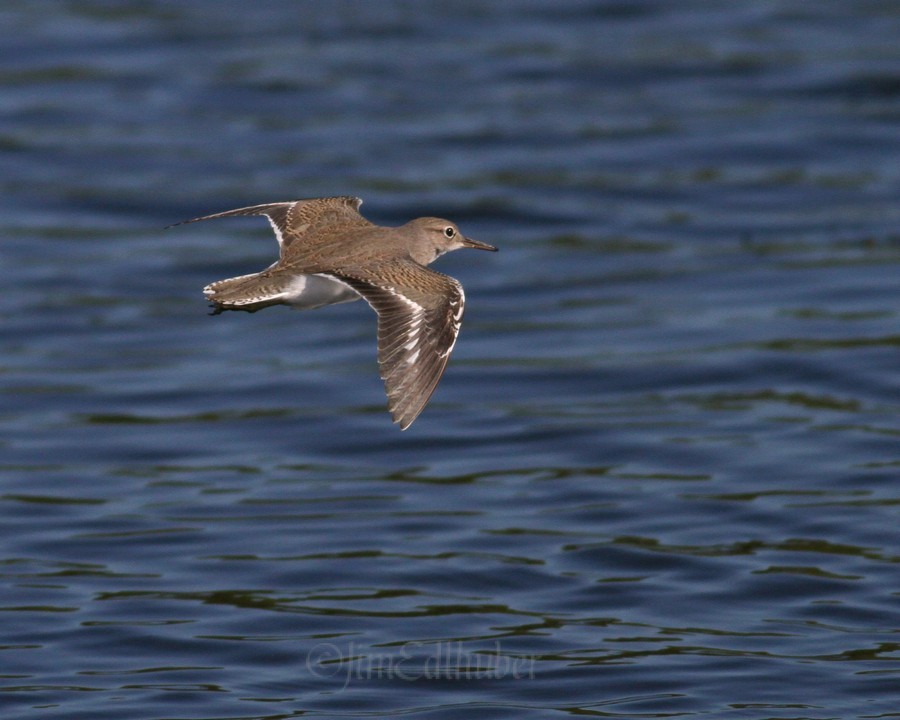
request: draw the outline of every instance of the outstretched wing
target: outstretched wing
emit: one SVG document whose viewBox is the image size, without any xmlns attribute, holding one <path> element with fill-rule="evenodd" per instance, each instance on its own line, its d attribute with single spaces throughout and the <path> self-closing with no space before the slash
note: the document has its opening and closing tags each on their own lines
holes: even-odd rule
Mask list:
<svg viewBox="0 0 900 720">
<path fill-rule="evenodd" d="M 344 228 L 365 227 L 372 225 L 358 212 L 362 202 L 361 198 L 346 196 L 320 198 L 263 204 L 245 207 L 182 221 L 176 225 L 227 217 L 260 215 L 268 218 L 279 244 L 282 260 L 290 248 L 305 236 L 327 227 L 331 229 L 339 226 Z"/>
<path fill-rule="evenodd" d="M 381 377 L 384 381 L 393 420 L 405 430 L 423 410 L 433 393 L 445 369 L 459 331 L 464 311 L 464 293 L 461 285 L 455 279 L 428 269 L 411 261 L 394 262 L 374 268 L 342 270 L 336 276 L 355 290 L 368 302 L 378 315 L 378 357 Z"/>
</svg>

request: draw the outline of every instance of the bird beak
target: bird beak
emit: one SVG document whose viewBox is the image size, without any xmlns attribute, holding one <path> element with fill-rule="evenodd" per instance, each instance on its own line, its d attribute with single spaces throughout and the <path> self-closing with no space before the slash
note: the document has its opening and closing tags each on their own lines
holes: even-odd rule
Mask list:
<svg viewBox="0 0 900 720">
<path fill-rule="evenodd" d="M 488 244 L 475 240 L 468 238 L 464 238 L 462 245 L 465 247 L 496 252 L 498 248 Z"/>
</svg>

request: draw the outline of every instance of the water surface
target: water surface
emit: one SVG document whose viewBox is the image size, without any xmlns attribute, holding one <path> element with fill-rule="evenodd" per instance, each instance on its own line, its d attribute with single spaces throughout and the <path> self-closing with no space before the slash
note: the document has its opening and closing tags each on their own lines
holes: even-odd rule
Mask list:
<svg viewBox="0 0 900 720">
<path fill-rule="evenodd" d="M 0 74 L 0 225 L 7 308 L 0 329 L 0 606 L 6 613 L 0 656 L 0 701 L 6 718 L 65 718 L 552 717 L 884 718 L 896 713 L 900 667 L 898 592 L 898 236 L 900 15 L 885 3 L 568 2 L 111 3 L 9 2 L 0 10 L 3 68 Z M 357 194 L 372 221 L 395 225 L 421 214 L 447 216 L 501 253 L 453 253 L 435 266 L 465 284 L 468 315 L 448 370 L 427 410 L 406 433 L 391 425 L 375 361 L 374 314 L 361 302 L 302 313 L 282 309 L 209 317 L 199 290 L 210 281 L 263 268 L 274 259 L 275 241 L 259 217 L 161 230 L 172 221 L 247 204 L 331 194 Z"/>
</svg>

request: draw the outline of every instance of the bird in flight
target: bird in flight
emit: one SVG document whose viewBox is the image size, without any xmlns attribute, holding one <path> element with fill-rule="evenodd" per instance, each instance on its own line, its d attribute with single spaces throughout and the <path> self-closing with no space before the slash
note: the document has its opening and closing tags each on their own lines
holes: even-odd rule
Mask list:
<svg viewBox="0 0 900 720">
<path fill-rule="evenodd" d="M 377 314 L 378 362 L 393 420 L 405 431 L 424 409 L 443 374 L 461 326 L 466 296 L 459 281 L 426 267 L 445 252 L 466 248 L 496 251 L 497 247 L 465 237 L 453 222 L 435 217 L 421 217 L 396 228 L 377 226 L 359 214 L 360 198 L 342 196 L 255 205 L 191 219 L 178 224 L 228 217 L 262 215 L 270 221 L 280 248 L 279 259 L 263 271 L 209 283 L 203 291 L 217 314 L 229 310 L 255 311 L 277 304 L 310 309 L 364 298 Z"/>
</svg>

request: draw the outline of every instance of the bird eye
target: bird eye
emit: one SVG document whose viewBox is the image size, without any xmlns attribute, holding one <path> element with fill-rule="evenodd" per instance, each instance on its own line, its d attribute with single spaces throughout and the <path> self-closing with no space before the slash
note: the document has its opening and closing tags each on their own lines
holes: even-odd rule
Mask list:
<svg viewBox="0 0 900 720">
<path fill-rule="evenodd" d="M 456 233 L 455 229 L 451 226 L 447 226 L 444 230 L 444 234 L 448 239 L 454 237 Z"/>
</svg>

